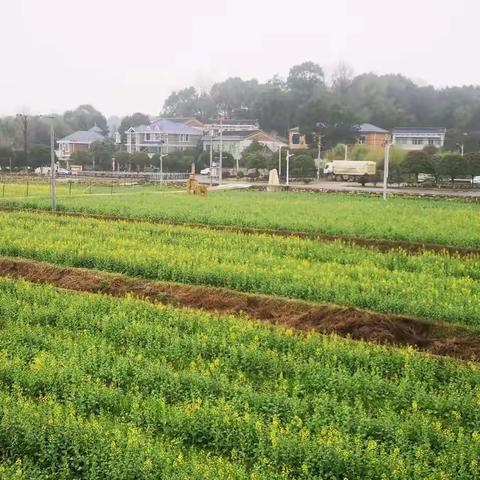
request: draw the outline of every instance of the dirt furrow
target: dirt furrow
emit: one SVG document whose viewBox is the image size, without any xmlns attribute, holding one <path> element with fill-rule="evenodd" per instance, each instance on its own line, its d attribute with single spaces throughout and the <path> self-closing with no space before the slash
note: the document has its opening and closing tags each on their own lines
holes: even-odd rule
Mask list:
<svg viewBox="0 0 480 480">
<path fill-rule="evenodd" d="M 403 316 L 382 314 L 354 308 L 290 300 L 279 297 L 243 293 L 225 289 L 163 282 L 154 282 L 136 278 L 85 269 L 55 266 L 51 264 L 16 258 L 0 257 L 0 276 L 24 279 L 36 283 L 47 283 L 61 288 L 78 291 L 102 293 L 120 297 L 130 294 L 148 301 L 218 312 L 228 314 L 243 314 L 253 319 L 305 331 L 313 330 L 322 333 L 335 333 L 339 335 L 365 341 L 415 347 L 420 350 L 437 355 L 454 357 L 458 359 L 480 361 L 480 335 L 467 328 L 435 323 Z"/>
</svg>

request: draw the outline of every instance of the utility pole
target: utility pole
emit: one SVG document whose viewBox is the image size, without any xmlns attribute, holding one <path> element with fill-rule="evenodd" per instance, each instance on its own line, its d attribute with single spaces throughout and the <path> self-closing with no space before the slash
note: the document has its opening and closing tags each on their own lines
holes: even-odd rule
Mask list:
<svg viewBox="0 0 480 480">
<path fill-rule="evenodd" d="M 54 117 L 50 116 L 51 123 L 50 126 L 50 140 L 51 146 L 50 144 L 51 162 L 51 200 L 52 212 L 56 213 L 56 184 L 55 179 L 56 175 L 55 166 L 55 157 L 54 146 L 55 142 L 54 125 Z"/>
<path fill-rule="evenodd" d="M 290 150 L 287 150 L 286 161 L 286 185 L 288 188 L 289 184 L 289 162 L 290 158 L 294 156 L 294 154 L 290 154 L 289 151 Z"/>
<path fill-rule="evenodd" d="M 222 177 L 223 157 L 223 116 L 220 116 L 220 131 L 219 160 L 219 185 L 223 184 L 222 183 Z"/>
<path fill-rule="evenodd" d="M 160 153 L 160 181 L 163 185 L 164 181 L 163 164 L 163 157 L 167 157 L 169 155 L 167 154 Z"/>
<path fill-rule="evenodd" d="M 213 161 L 213 138 L 214 132 L 212 128 L 210 131 L 210 174 L 209 173 L 210 186 L 212 186 L 213 179 L 212 175 Z"/>
<path fill-rule="evenodd" d="M 17 118 L 19 118 L 21 122 L 22 126 L 23 136 L 24 151 L 25 159 L 25 164 L 29 165 L 28 164 L 28 115 L 26 114 L 17 114 Z"/>
<path fill-rule="evenodd" d="M 12 158 L 14 151 L 14 144 L 13 142 L 10 150 L 9 161 L 9 172 L 11 175 L 12 171 Z"/>
<path fill-rule="evenodd" d="M 391 145 L 392 144 L 387 142 L 385 145 L 384 164 L 384 171 L 383 192 L 383 200 L 386 200 L 387 198 L 388 179 L 389 173 L 389 157 Z"/>
<path fill-rule="evenodd" d="M 318 181 L 320 177 L 320 173 L 321 155 L 321 140 L 322 136 L 320 135 L 318 135 L 318 149 L 317 168 L 317 181 Z"/>
<path fill-rule="evenodd" d="M 278 162 L 279 162 L 278 172 L 279 178 L 281 175 L 281 162 L 282 158 L 281 154 L 283 146 L 284 145 L 280 145 L 279 148 L 279 157 Z"/>
</svg>

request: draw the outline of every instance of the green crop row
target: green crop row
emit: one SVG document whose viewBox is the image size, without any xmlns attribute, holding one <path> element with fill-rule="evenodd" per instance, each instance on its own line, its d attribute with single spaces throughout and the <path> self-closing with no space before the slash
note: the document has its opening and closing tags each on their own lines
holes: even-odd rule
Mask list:
<svg viewBox="0 0 480 480">
<path fill-rule="evenodd" d="M 371 238 L 433 243 L 480 248 L 480 207 L 477 203 L 454 200 L 412 199 L 391 198 L 385 203 L 381 198 L 355 195 L 306 193 L 272 193 L 248 191 L 234 192 L 213 192 L 206 198 L 199 198 L 182 194 L 143 194 L 124 196 L 86 196 L 74 198 L 59 198 L 59 210 L 126 216 L 134 218 L 160 219 L 178 222 L 188 222 L 239 227 L 252 227 L 334 234 Z M 43 198 L 27 199 L 0 199 L 0 204 L 49 209 L 51 200 L 47 196 Z"/>
<path fill-rule="evenodd" d="M 411 255 L 403 251 L 381 252 L 337 242 L 331 243 L 295 238 L 286 238 L 264 235 L 251 235 L 184 227 L 61 217 L 46 214 L 4 213 L 0 215 L 0 254 L 25 257 L 65 265 L 97 269 L 161 280 L 225 287 L 248 292 L 256 292 L 325 303 L 334 303 L 365 308 L 376 311 L 413 315 L 436 321 L 444 321 L 480 327 L 480 257 L 462 258 L 430 253 Z"/>
<path fill-rule="evenodd" d="M 303 479 L 323 478 L 328 479 L 470 479 L 479 476 L 480 434 L 480 368 L 472 364 L 437 359 L 406 349 L 392 349 L 312 334 L 304 337 L 283 329 L 258 325 L 248 320 L 150 304 L 137 300 L 61 292 L 49 287 L 2 279 L 0 285 L 0 473 L 6 478 L 86 478 Z"/>
</svg>

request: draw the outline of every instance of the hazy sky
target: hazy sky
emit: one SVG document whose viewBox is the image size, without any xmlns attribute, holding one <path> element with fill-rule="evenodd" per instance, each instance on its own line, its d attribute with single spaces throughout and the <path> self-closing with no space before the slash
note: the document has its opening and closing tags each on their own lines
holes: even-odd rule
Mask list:
<svg viewBox="0 0 480 480">
<path fill-rule="evenodd" d="M 28 107 L 31 113 L 60 112 L 88 102 L 108 115 L 138 112 L 157 114 L 171 90 L 191 85 L 206 89 L 214 82 L 233 76 L 266 80 L 277 73 L 286 77 L 290 66 L 309 60 L 320 63 L 328 73 L 340 60 L 349 63 L 356 74 L 371 71 L 377 73 L 402 73 L 414 79 L 438 86 L 472 84 L 480 84 L 479 42 L 480 0 L 404 0 L 393 2 L 386 0 L 169 0 L 0 0 L 1 22 L 0 114 L 13 114 Z"/>
</svg>

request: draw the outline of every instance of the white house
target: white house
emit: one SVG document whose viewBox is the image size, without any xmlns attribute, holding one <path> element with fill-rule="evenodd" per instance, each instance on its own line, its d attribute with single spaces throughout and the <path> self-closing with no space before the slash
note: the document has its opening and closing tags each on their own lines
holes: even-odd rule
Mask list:
<svg viewBox="0 0 480 480">
<path fill-rule="evenodd" d="M 428 127 L 424 128 L 420 127 L 399 127 L 392 130 L 392 143 L 397 146 L 406 150 L 421 150 L 427 146 L 433 146 L 437 148 L 442 148 L 444 145 L 446 132 L 446 128 Z"/>
<path fill-rule="evenodd" d="M 259 129 L 237 130 L 232 129 L 225 131 L 222 126 L 223 136 L 222 134 L 223 151 L 231 154 L 235 160 L 240 160 L 243 151 L 255 141 L 266 147 L 273 152 L 278 151 L 278 148 L 286 146 L 286 143 L 274 137 Z M 211 144 L 215 152 L 220 151 L 220 135 L 218 131 L 212 131 L 213 135 L 208 134 L 202 137 L 203 147 L 203 151 L 209 151 Z"/>
<path fill-rule="evenodd" d="M 202 137 L 203 133 L 202 129 L 190 126 L 183 123 L 163 118 L 159 118 L 148 125 L 143 125 L 129 128 L 126 132 L 126 146 L 129 153 L 144 151 L 148 153 L 163 153 L 167 154 L 174 151 L 183 150 L 190 148 L 195 148 Z"/>
</svg>

